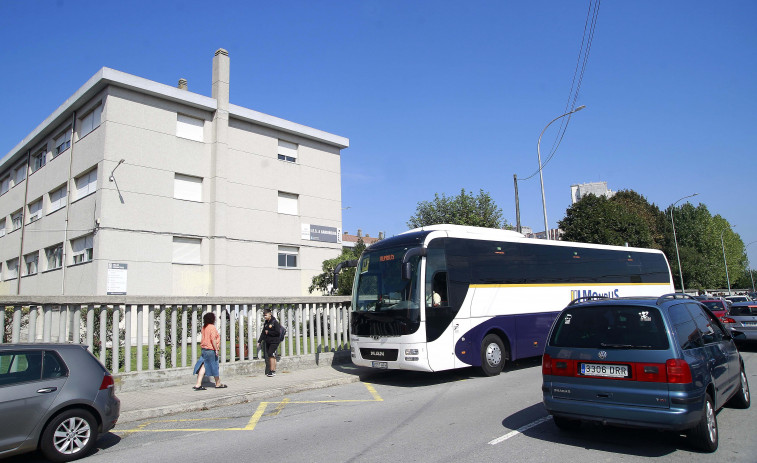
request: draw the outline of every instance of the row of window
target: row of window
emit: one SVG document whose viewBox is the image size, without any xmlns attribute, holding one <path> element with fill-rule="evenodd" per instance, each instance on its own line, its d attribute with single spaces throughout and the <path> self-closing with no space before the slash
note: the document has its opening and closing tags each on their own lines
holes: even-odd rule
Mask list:
<svg viewBox="0 0 757 463">
<path fill-rule="evenodd" d="M 181 114 L 177 114 L 176 136 L 196 141 L 204 142 L 204 120 L 188 116 Z M 278 140 L 278 159 L 287 162 L 296 163 L 298 156 L 298 145 L 294 143 L 283 140 Z"/>
<path fill-rule="evenodd" d="M 27 204 L 27 223 L 31 223 L 41 218 L 44 210 L 49 214 L 58 210 L 66 206 L 67 185 L 65 184 L 32 201 Z M 97 167 L 75 178 L 74 181 L 75 190 L 73 193 L 72 202 L 96 192 L 97 176 Z M 23 210 L 19 209 L 10 215 L 10 222 L 7 222 L 5 217 L 0 218 L 0 238 L 6 234 L 6 229 L 11 232 L 21 228 L 23 214 Z"/>
<path fill-rule="evenodd" d="M 191 201 L 202 202 L 202 188 L 203 178 L 176 173 L 174 179 L 174 198 Z M 278 191 L 278 212 L 282 214 L 295 215 L 299 215 L 299 195 L 297 194 Z"/>
<path fill-rule="evenodd" d="M 13 168 L 5 175 L 0 178 L 0 195 L 4 194 L 12 188 L 25 180 L 28 174 L 33 173 L 45 166 L 50 156 L 53 159 L 71 147 L 71 129 L 70 125 L 57 136 L 53 138 L 53 148 L 49 151 L 47 142 L 37 149 L 31 157 L 30 166 L 25 159 Z M 77 123 L 78 131 L 78 138 L 81 139 L 100 125 L 102 113 L 102 104 L 98 103 L 93 109 L 79 118 Z"/>
<path fill-rule="evenodd" d="M 58 269 L 63 266 L 63 243 L 59 243 L 42 250 L 38 250 L 24 255 L 21 270 L 21 276 L 36 275 L 40 270 L 40 255 L 44 258 L 43 264 L 44 268 L 40 271 L 45 271 Z M 92 261 L 93 257 L 93 235 L 90 234 L 70 240 L 71 250 L 71 259 L 67 265 L 81 264 Z M 19 259 L 15 258 L 6 261 L 4 267 L 2 262 L 0 262 L 0 279 L 4 281 L 17 278 L 19 275 Z"/>
<path fill-rule="evenodd" d="M 199 238 L 192 238 L 173 236 L 173 254 L 172 263 L 179 264 L 202 265 L 202 240 Z M 278 268 L 298 268 L 298 262 L 299 248 L 292 246 L 278 246 Z"/>
</svg>

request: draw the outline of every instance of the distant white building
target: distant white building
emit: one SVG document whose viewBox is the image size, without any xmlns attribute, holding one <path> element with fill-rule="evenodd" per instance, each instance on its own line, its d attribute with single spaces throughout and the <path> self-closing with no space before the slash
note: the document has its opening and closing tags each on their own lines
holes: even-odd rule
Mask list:
<svg viewBox="0 0 757 463">
<path fill-rule="evenodd" d="M 607 182 L 593 182 L 591 183 L 586 183 L 575 185 L 571 185 L 571 199 L 573 205 L 583 197 L 589 194 L 592 194 L 598 197 L 603 196 L 609 199 L 616 193 L 608 189 Z"/>
</svg>

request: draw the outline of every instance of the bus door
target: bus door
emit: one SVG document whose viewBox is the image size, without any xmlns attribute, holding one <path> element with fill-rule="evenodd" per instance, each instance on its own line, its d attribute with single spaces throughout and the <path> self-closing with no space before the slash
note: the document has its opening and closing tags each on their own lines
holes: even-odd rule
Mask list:
<svg viewBox="0 0 757 463">
<path fill-rule="evenodd" d="M 460 325 L 455 318 L 457 311 L 450 299 L 448 270 L 447 269 L 443 240 L 433 240 L 427 249 L 426 260 L 425 285 L 425 318 L 427 349 L 430 368 L 435 371 L 450 369 L 456 367 L 455 344 L 461 333 L 467 332 L 467 328 Z"/>
</svg>

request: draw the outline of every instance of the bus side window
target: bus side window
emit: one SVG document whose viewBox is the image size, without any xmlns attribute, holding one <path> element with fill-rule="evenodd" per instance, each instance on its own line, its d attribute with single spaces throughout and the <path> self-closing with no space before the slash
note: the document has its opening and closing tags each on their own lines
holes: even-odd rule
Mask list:
<svg viewBox="0 0 757 463">
<path fill-rule="evenodd" d="M 445 271 L 435 272 L 433 279 L 432 296 L 432 306 L 449 306 L 447 291 L 447 272 Z"/>
</svg>

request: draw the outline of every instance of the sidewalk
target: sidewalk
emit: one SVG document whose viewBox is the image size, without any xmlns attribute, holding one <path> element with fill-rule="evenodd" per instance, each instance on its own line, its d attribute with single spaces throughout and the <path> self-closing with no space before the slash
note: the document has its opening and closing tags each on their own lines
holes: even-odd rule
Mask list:
<svg viewBox="0 0 757 463">
<path fill-rule="evenodd" d="M 186 384 L 178 386 L 143 388 L 139 390 L 115 393 L 121 401 L 119 424 L 168 415 L 216 407 L 256 401 L 303 391 L 356 382 L 360 381 L 360 373 L 366 371 L 349 364 L 323 366 L 298 370 L 277 372 L 276 377 L 266 377 L 262 370 L 258 375 L 221 377 L 222 382 L 229 387 L 225 389 L 215 389 L 213 381 L 206 378 L 203 384 L 208 390 L 196 391 L 192 389 L 197 377 L 188 376 Z"/>
</svg>

